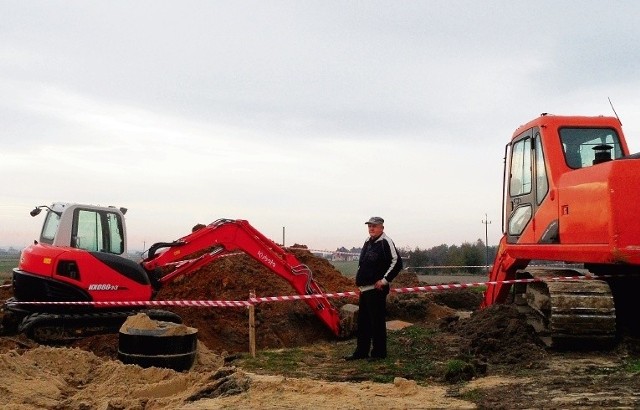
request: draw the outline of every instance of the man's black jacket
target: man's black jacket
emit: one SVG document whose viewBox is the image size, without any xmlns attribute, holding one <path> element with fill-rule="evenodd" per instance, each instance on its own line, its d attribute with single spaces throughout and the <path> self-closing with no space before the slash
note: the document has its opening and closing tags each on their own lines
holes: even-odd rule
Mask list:
<svg viewBox="0 0 640 410">
<path fill-rule="evenodd" d="M 402 260 L 392 240 L 384 232 L 377 238 L 369 238 L 363 246 L 359 260 L 359 265 L 356 277 L 356 286 L 367 286 L 375 284 L 377 281 L 383 278 L 390 282 L 396 277 L 401 270 L 403 266 Z"/>
</svg>

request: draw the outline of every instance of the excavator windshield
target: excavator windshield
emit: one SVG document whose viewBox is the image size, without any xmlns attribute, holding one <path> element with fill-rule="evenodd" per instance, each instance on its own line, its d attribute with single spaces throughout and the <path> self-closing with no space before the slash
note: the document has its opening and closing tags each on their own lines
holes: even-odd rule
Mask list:
<svg viewBox="0 0 640 410">
<path fill-rule="evenodd" d="M 617 132 L 613 129 L 609 128 L 561 128 L 559 132 L 564 152 L 566 162 L 569 167 L 576 169 L 590 166 L 602 162 L 613 159 L 620 158 L 622 154 L 621 146 Z"/>
</svg>

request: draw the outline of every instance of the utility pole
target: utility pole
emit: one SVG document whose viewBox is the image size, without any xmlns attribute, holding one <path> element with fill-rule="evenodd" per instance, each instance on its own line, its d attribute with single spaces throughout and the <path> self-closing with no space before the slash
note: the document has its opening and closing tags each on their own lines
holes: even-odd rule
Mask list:
<svg viewBox="0 0 640 410">
<path fill-rule="evenodd" d="M 489 257 L 488 236 L 488 224 L 491 224 L 491 221 L 488 221 L 487 215 L 485 212 L 485 219 L 481 221 L 485 226 L 485 241 L 486 259 L 486 263 L 487 273 L 489 269 L 489 261 L 488 263 Z"/>
</svg>

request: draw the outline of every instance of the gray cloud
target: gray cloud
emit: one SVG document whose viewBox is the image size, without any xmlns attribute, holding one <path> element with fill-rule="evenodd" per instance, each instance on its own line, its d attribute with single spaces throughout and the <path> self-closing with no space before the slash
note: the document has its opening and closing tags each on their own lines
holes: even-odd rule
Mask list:
<svg viewBox="0 0 640 410">
<path fill-rule="evenodd" d="M 502 148 L 516 127 L 543 112 L 590 115 L 611 113 L 606 98 L 612 97 L 630 135 L 640 134 L 640 122 L 633 113 L 640 103 L 634 93 L 640 50 L 634 42 L 639 30 L 634 19 L 640 7 L 633 2 L 514 2 L 510 1 L 388 2 L 151 2 L 54 2 L 2 2 L 0 12 L 7 17 L 0 27 L 0 138 L 3 143 L 3 171 L 16 176 L 0 200 L 16 209 L 39 201 L 70 200 L 131 206 L 131 224 L 144 228 L 133 216 L 148 218 L 152 208 L 172 214 L 166 226 L 146 225 L 163 241 L 211 214 L 253 219 L 276 233 L 284 224 L 299 227 L 301 243 L 318 230 L 314 217 L 319 214 L 332 214 L 335 224 L 321 235 L 330 246 L 351 245 L 339 237 L 359 242 L 361 223 L 350 226 L 352 220 L 383 212 L 407 237 L 395 235 L 396 242 L 424 246 L 478 239 L 484 232 L 478 218 L 499 219 Z M 378 180 L 384 189 L 395 184 L 402 197 L 371 196 L 371 187 L 360 182 L 382 164 L 393 171 Z M 496 222 L 490 228 L 496 243 L 500 228 Z M 465 191 L 453 188 L 464 180 Z"/>
</svg>

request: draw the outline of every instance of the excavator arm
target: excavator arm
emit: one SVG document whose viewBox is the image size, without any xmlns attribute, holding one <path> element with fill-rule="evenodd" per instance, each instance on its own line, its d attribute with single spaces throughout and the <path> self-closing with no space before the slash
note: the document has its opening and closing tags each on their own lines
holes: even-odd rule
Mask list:
<svg viewBox="0 0 640 410">
<path fill-rule="evenodd" d="M 174 280 L 178 277 L 195 272 L 199 268 L 227 254 L 238 251 L 242 251 L 290 283 L 297 293 L 301 295 L 323 294 L 324 292 L 313 278 L 311 270 L 293 255 L 259 232 L 245 220 L 219 219 L 208 225 L 196 230 L 188 235 L 170 243 L 157 243 L 150 247 L 147 258 L 142 261 L 142 265 L 146 271 L 153 271 L 159 268 L 173 266 L 174 270 L 158 279 L 160 285 Z M 340 321 L 338 312 L 323 295 L 305 300 L 314 312 L 336 335 L 340 336 Z"/>
<path fill-rule="evenodd" d="M 487 286 L 481 307 L 487 307 L 496 303 L 504 303 L 507 299 L 512 284 L 504 283 L 503 281 L 516 279 L 516 273 L 519 269 L 523 269 L 527 267 L 529 260 L 513 258 L 507 251 L 506 236 L 503 236 L 500 242 L 497 253 L 489 278 L 490 282 L 498 282 Z"/>
</svg>

